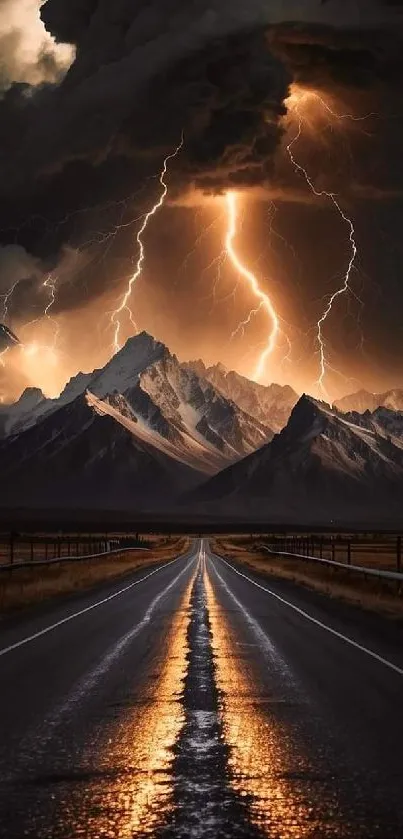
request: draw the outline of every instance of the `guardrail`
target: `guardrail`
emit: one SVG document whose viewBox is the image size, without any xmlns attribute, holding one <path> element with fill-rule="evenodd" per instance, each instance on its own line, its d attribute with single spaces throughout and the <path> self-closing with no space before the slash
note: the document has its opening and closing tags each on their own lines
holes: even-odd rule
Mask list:
<svg viewBox="0 0 403 839">
<path fill-rule="evenodd" d="M 93 559 L 131 552 L 144 551 L 148 551 L 151 549 L 144 547 L 122 547 L 114 550 L 88 555 L 88 554 L 77 557 L 78 556 L 70 556 L 58 557 L 50 559 L 21 562 L 16 562 L 5 564 L 0 564 L 0 573 L 4 571 L 12 571 L 26 569 L 30 569 L 57 564 L 75 563 Z"/>
<path fill-rule="evenodd" d="M 282 556 L 290 558 L 296 558 L 321 564 L 327 566 L 339 568 L 349 572 L 358 573 L 364 575 L 397 582 L 401 585 L 403 584 L 403 573 L 373 568 L 369 568 L 364 566 L 359 566 L 307 555 L 274 550 L 263 544 L 262 549 L 274 556 Z"/>
</svg>

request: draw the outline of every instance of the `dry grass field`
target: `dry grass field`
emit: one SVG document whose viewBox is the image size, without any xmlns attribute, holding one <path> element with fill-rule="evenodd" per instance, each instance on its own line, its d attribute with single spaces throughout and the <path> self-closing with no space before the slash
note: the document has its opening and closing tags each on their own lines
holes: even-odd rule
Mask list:
<svg viewBox="0 0 403 839">
<path fill-rule="evenodd" d="M 87 589 L 100 582 L 123 577 L 140 566 L 148 567 L 161 562 L 167 562 L 186 552 L 190 544 L 190 540 L 184 537 L 178 538 L 153 538 L 150 550 L 129 551 L 99 559 L 85 560 L 79 562 L 63 563 L 11 571 L 3 571 L 0 576 L 0 614 L 32 604 L 47 600 L 57 595 L 70 594 L 76 591 Z"/>
<path fill-rule="evenodd" d="M 212 542 L 212 548 L 219 555 L 236 558 L 250 568 L 266 575 L 270 578 L 274 577 L 291 580 L 324 593 L 331 597 L 342 599 L 368 610 L 399 620 L 403 620 L 403 593 L 396 582 L 389 582 L 359 576 L 346 570 L 327 567 L 301 559 L 268 555 L 262 548 L 259 540 L 247 539 L 243 537 L 218 538 Z M 355 553 L 352 558 L 353 563 L 365 566 L 396 570 L 396 566 L 385 553 L 365 550 L 361 552 L 365 560 L 357 563 Z M 336 556 L 337 561 L 343 561 L 341 557 Z M 329 558 L 324 552 L 324 558 Z"/>
</svg>

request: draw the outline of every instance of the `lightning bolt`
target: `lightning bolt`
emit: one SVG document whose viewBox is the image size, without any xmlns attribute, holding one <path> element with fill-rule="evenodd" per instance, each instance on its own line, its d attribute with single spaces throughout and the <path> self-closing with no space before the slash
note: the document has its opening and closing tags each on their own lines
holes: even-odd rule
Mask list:
<svg viewBox="0 0 403 839">
<path fill-rule="evenodd" d="M 292 164 L 296 173 L 303 177 L 313 194 L 318 198 L 327 198 L 334 206 L 343 222 L 348 228 L 351 251 L 347 268 L 342 284 L 330 297 L 324 311 L 317 324 L 317 339 L 319 350 L 319 357 L 320 373 L 316 383 L 327 399 L 329 399 L 329 395 L 324 384 L 327 370 L 333 370 L 328 361 L 326 354 L 326 342 L 324 334 L 324 327 L 330 315 L 337 300 L 352 291 L 350 284 L 351 275 L 355 265 L 358 253 L 354 223 L 350 217 L 344 212 L 335 193 L 324 190 L 318 191 L 306 168 L 295 159 L 294 148 L 302 136 L 303 118 L 297 106 L 295 110 L 298 118 L 298 130 L 296 135 L 286 147 Z"/>
<path fill-rule="evenodd" d="M 276 346 L 276 342 L 280 328 L 277 314 L 272 301 L 268 294 L 263 291 L 255 274 L 244 265 L 237 253 L 235 246 L 238 224 L 238 198 L 236 192 L 230 191 L 225 195 L 227 210 L 227 231 L 225 241 L 225 248 L 229 258 L 238 273 L 248 284 L 259 304 L 250 314 L 246 320 L 244 326 L 255 313 L 261 309 L 265 311 L 270 321 L 271 329 L 264 348 L 259 358 L 254 371 L 253 377 L 258 381 L 263 378 L 268 360 Z"/>
<path fill-rule="evenodd" d="M 10 347 L 6 347 L 1 353 L 0 351 L 0 367 L 4 369 L 6 366 L 5 358 L 10 349 Z M 3 404 L 5 400 L 5 393 L 3 392 L 1 393 L 0 394 L 0 404 Z"/>
<path fill-rule="evenodd" d="M 10 349 L 10 347 L 8 347 L 0 353 L 0 366 L 4 368 L 5 368 L 6 364 L 4 359 Z"/>
<path fill-rule="evenodd" d="M 53 320 L 53 318 L 50 318 L 49 312 L 55 304 L 56 300 L 57 280 L 52 274 L 49 274 L 43 283 L 43 287 L 49 290 L 50 301 L 44 311 L 44 316 L 49 319 Z"/>
<path fill-rule="evenodd" d="M 199 247 L 203 241 L 214 228 L 218 225 L 221 220 L 221 216 L 217 217 L 211 223 L 206 226 L 205 225 L 199 234 L 198 234 L 193 246 L 184 259 L 182 264 L 177 273 L 177 277 L 174 284 L 174 288 L 176 288 L 178 284 L 180 276 L 187 271 L 190 262 L 192 258 L 197 252 Z M 209 266 L 202 271 L 201 278 L 212 268 L 221 257 L 216 257 Z"/>
<path fill-rule="evenodd" d="M 348 113 L 346 114 L 340 114 L 334 111 L 326 101 L 316 91 L 305 92 L 301 97 L 301 102 L 305 98 L 312 98 L 319 102 L 320 104 L 328 113 L 332 118 L 341 121 L 364 122 L 371 118 L 379 118 L 379 115 L 373 112 L 360 116 Z"/>
<path fill-rule="evenodd" d="M 168 186 L 165 180 L 167 174 L 169 162 L 177 156 L 183 147 L 184 143 L 184 136 L 182 135 L 181 141 L 173 152 L 165 158 L 159 180 L 162 190 L 159 198 L 153 206 L 145 215 L 140 228 L 137 234 L 136 239 L 139 250 L 139 254 L 135 271 L 129 279 L 127 288 L 121 299 L 120 304 L 112 314 L 111 319 L 111 323 L 114 329 L 114 341 L 113 348 L 115 353 L 121 349 L 120 337 L 121 329 L 121 324 L 120 315 L 126 311 L 136 332 L 138 331 L 132 313 L 128 304 L 135 284 L 142 272 L 145 258 L 145 247 L 143 241 L 143 236 L 151 219 L 164 205 L 168 191 Z"/>
<path fill-rule="evenodd" d="M 2 321 L 7 322 L 9 315 L 9 305 L 12 299 L 15 290 L 19 284 L 20 280 L 17 280 L 12 286 L 5 294 L 1 296 L 3 300 L 3 304 Z"/>
<path fill-rule="evenodd" d="M 42 315 L 24 325 L 23 330 L 36 324 L 43 318 L 47 319 L 54 329 L 52 342 L 48 345 L 43 345 L 35 340 L 21 343 L 21 350 L 23 354 L 29 358 L 37 356 L 39 352 L 46 351 L 52 364 L 56 364 L 58 360 L 57 347 L 60 334 L 60 324 L 50 313 L 56 302 L 57 286 L 58 278 L 50 273 L 46 277 L 41 286 L 48 291 L 49 301 L 44 310 Z"/>
<path fill-rule="evenodd" d="M 283 358 L 281 362 L 281 367 L 288 363 L 290 364 L 292 360 L 292 356 L 293 348 L 291 341 L 288 335 L 284 332 L 282 332 L 283 337 L 287 347 L 287 351 Z"/>
<path fill-rule="evenodd" d="M 242 338 L 245 336 L 245 332 L 246 328 L 250 325 L 254 317 L 256 317 L 261 311 L 263 307 L 263 301 L 258 306 L 250 311 L 245 319 L 239 323 L 235 330 L 231 333 L 230 341 L 233 341 L 240 334 Z"/>
<path fill-rule="evenodd" d="M 50 274 L 49 274 L 43 284 L 43 287 L 49 291 L 50 301 L 44 312 L 44 315 L 55 328 L 51 350 L 55 353 L 60 333 L 60 327 L 59 322 L 50 315 L 50 312 L 56 302 L 57 278 Z"/>
<path fill-rule="evenodd" d="M 207 276 L 208 273 L 214 269 L 213 283 L 211 291 L 207 294 L 200 298 L 202 302 L 211 301 L 211 306 L 207 316 L 210 317 L 215 310 L 217 305 L 219 305 L 234 296 L 234 291 L 221 297 L 218 297 L 219 287 L 221 283 L 224 268 L 227 258 L 227 253 L 224 249 L 220 254 L 213 259 L 203 270 L 201 274 L 201 279 Z"/>
<path fill-rule="evenodd" d="M 274 250 L 272 242 L 273 237 L 280 241 L 286 250 L 289 251 L 298 266 L 299 270 L 301 269 L 301 262 L 294 247 L 274 226 L 275 219 L 279 212 L 278 206 L 272 200 L 268 213 L 269 241 L 269 246 L 272 251 Z"/>
<path fill-rule="evenodd" d="M 56 223 L 51 223 L 44 217 L 34 214 L 28 218 L 17 228 L 5 228 L 13 231 L 17 235 L 29 224 L 33 222 L 40 222 L 46 235 L 53 231 L 61 229 L 76 217 L 96 211 L 107 214 L 111 211 L 119 211 L 119 217 L 115 223 L 105 229 L 88 234 L 89 238 L 77 251 L 77 259 L 80 253 L 90 251 L 92 247 L 103 246 L 101 255 L 91 259 L 94 266 L 102 262 L 112 245 L 115 238 L 119 232 L 136 224 L 142 217 L 129 212 L 131 203 L 134 197 L 146 187 L 142 186 L 137 192 L 117 201 L 111 201 L 91 207 L 82 208 L 66 215 L 63 219 Z M 50 297 L 40 315 L 20 326 L 23 335 L 28 328 L 33 328 L 45 318 L 52 323 L 55 328 L 53 338 L 50 345 L 42 345 L 40 341 L 29 338 L 21 342 L 20 351 L 28 357 L 35 356 L 41 351 L 46 351 L 50 360 L 55 363 L 57 359 L 55 352 L 61 333 L 61 327 L 59 322 L 51 316 L 51 309 L 56 304 L 58 278 L 50 274 L 40 283 Z M 0 295 L 0 320 L 7 322 L 10 315 L 10 304 L 14 293 L 20 282 L 19 278 L 6 293 Z M 129 317 L 134 327 L 134 321 L 130 310 L 128 310 Z M 80 273 L 85 269 L 81 268 Z M 85 281 L 85 273 L 83 279 Z"/>
</svg>

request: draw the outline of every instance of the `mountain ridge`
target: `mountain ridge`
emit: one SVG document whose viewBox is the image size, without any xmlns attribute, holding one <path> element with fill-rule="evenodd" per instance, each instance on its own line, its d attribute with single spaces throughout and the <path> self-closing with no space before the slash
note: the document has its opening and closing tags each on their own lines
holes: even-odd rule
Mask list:
<svg viewBox="0 0 403 839">
<path fill-rule="evenodd" d="M 370 410 L 344 412 L 305 394 L 300 397 L 288 386 L 255 384 L 220 364 L 207 368 L 202 362 L 180 363 L 165 345 L 143 332 L 130 340 L 103 368 L 71 378 L 58 399 L 47 400 L 39 389 L 28 388 L 14 405 L 0 407 L 0 421 L 9 421 L 9 432 L 0 442 L 3 504 L 26 505 L 32 496 L 37 504 L 88 505 L 171 511 L 179 507 L 191 515 L 301 522 L 316 519 L 325 523 L 337 520 L 351 521 L 398 516 L 403 502 L 403 412 L 385 406 Z M 268 415 L 279 430 L 275 434 L 267 421 Z"/>
<path fill-rule="evenodd" d="M 141 441 L 110 417 L 100 417 L 87 403 L 85 396 L 80 395 L 74 401 L 63 406 L 53 415 L 46 416 L 38 426 L 32 426 L 23 433 L 0 444 L 0 461 L 3 479 L 0 489 L 0 502 L 2 506 L 61 507 L 67 508 L 78 503 L 84 508 L 100 507 L 119 509 L 131 503 L 141 510 L 171 509 L 168 500 L 178 492 L 178 488 L 184 490 L 201 479 L 201 474 L 150 446 L 146 441 Z"/>
<path fill-rule="evenodd" d="M 276 433 L 282 429 L 288 420 L 292 409 L 298 400 L 298 394 L 288 385 L 273 384 L 266 386 L 253 382 L 235 371 L 228 371 L 222 363 L 208 367 L 200 360 L 187 362 L 187 366 L 193 369 L 209 381 L 227 398 L 234 402 L 244 411 L 262 422 L 266 422 Z"/>
<path fill-rule="evenodd" d="M 396 411 L 403 411 L 403 389 L 397 388 L 392 388 L 388 390 L 380 393 L 372 393 L 364 389 L 348 395 L 334 402 L 334 406 L 345 413 L 355 411 L 359 413 L 363 413 L 368 410 L 372 412 L 381 407 L 389 408 Z"/>
<path fill-rule="evenodd" d="M 204 507 L 221 505 L 222 513 L 231 508 L 233 512 L 242 510 L 257 518 L 305 523 L 313 518 L 324 522 L 374 519 L 374 513 L 382 518 L 398 516 L 403 498 L 403 451 L 402 438 L 393 438 L 374 429 L 367 423 L 356 425 L 325 404 L 303 394 L 293 410 L 288 425 L 267 444 L 256 452 L 224 470 L 194 491 L 190 498 L 194 505 Z"/>
<path fill-rule="evenodd" d="M 101 369 L 89 374 L 80 373 L 68 382 L 59 399 L 47 400 L 39 390 L 25 391 L 21 398 L 9 411 L 10 430 L 0 446 L 0 466 L 5 477 L 9 497 L 17 499 L 19 486 L 30 489 L 38 497 L 46 497 L 46 485 L 51 496 L 51 473 L 66 486 L 75 487 L 74 496 L 80 495 L 80 490 L 63 453 L 69 450 L 71 463 L 79 463 L 77 451 L 81 451 L 79 472 L 88 491 L 93 486 L 94 497 L 98 497 L 99 489 L 96 485 L 93 452 L 88 430 L 103 443 L 103 474 L 107 477 L 107 466 L 118 470 L 118 460 L 112 452 L 114 438 L 116 451 L 126 452 L 127 434 L 133 443 L 128 456 L 133 472 L 137 473 L 136 459 L 145 462 L 144 450 L 148 456 L 151 474 L 156 473 L 155 464 L 163 459 L 165 472 L 185 475 L 186 480 L 178 480 L 177 492 L 181 492 L 257 448 L 273 436 L 271 429 L 260 423 L 218 392 L 211 383 L 181 365 L 165 346 L 144 332 L 133 338 Z M 109 427 L 112 449 L 104 438 L 103 427 Z M 110 475 L 106 480 L 116 487 L 116 475 Z M 174 479 L 168 491 L 172 499 L 175 494 Z M 122 476 L 127 475 L 127 463 L 121 463 Z M 64 463 L 65 478 L 60 470 L 60 463 Z"/>
</svg>

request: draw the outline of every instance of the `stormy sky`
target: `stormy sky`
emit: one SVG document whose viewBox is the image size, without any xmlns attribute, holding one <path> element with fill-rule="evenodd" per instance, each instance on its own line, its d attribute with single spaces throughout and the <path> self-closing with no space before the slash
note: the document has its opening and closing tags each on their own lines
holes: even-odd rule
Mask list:
<svg viewBox="0 0 403 839">
<path fill-rule="evenodd" d="M 3 311 L 10 326 L 31 339 L 58 328 L 62 377 L 104 362 L 113 342 L 107 326 L 139 256 L 135 238 L 143 215 L 159 196 L 162 160 L 184 139 L 183 148 L 170 165 L 168 202 L 147 230 L 145 268 L 131 299 L 135 322 L 166 342 L 182 358 L 203 356 L 207 362 L 221 361 L 248 374 L 265 341 L 268 325 L 260 313 L 231 340 L 231 335 L 256 304 L 227 263 L 218 261 L 225 234 L 225 192 L 234 189 L 240 197 L 239 252 L 275 302 L 283 326 L 278 348 L 267 369 L 267 381 L 288 381 L 298 389 L 314 389 L 318 359 L 315 326 L 331 293 L 342 283 L 350 252 L 349 229 L 326 197 L 317 198 L 292 164 L 287 146 L 296 138 L 300 116 L 303 128 L 293 149 L 318 191 L 335 194 L 345 216 L 353 221 L 358 251 L 351 278 L 351 292 L 338 301 L 325 326 L 329 361 L 329 390 L 336 396 L 362 384 L 373 389 L 403 384 L 402 264 L 403 180 L 402 46 L 403 3 L 374 0 L 249 0 L 248 4 L 220 0 L 153 0 L 149 3 L 124 0 L 3 0 L 0 6 L 0 296 L 15 288 Z M 289 97 L 294 90 L 311 94 L 292 110 Z M 57 287 L 50 319 L 42 317 L 49 304 L 49 282 Z M 133 331 L 129 320 L 123 330 L 126 338 Z"/>
</svg>

